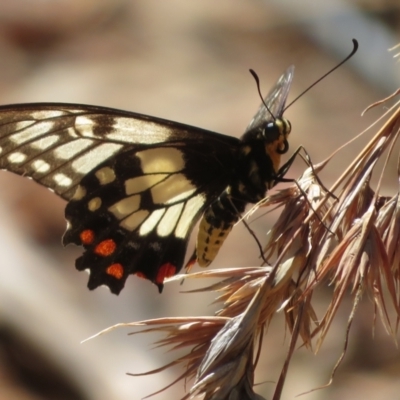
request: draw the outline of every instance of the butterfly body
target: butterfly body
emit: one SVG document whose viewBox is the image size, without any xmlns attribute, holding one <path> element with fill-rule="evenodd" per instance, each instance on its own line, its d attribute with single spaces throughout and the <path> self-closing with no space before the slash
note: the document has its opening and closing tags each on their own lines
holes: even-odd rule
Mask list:
<svg viewBox="0 0 400 400">
<path fill-rule="evenodd" d="M 249 131 L 241 139 L 236 159 L 234 178 L 231 184 L 224 191 L 205 211 L 200 223 L 195 253 L 189 262 L 197 261 L 200 266 L 207 267 L 213 261 L 222 245 L 248 203 L 256 203 L 263 198 L 267 190 L 271 187 L 278 176 L 282 150 L 286 151 L 286 142 L 291 129 L 289 122 L 284 119 L 274 120 L 273 129 L 268 130 L 268 137 L 265 136 L 265 131 Z"/>
<path fill-rule="evenodd" d="M 290 132 L 290 125 L 282 114 L 293 74 L 292 66 L 282 76 L 265 100 L 273 115 L 262 105 L 241 139 L 236 138 L 157 118 L 116 110 L 92 106 L 50 103 L 12 105 L 0 107 L 0 168 L 30 177 L 68 201 L 65 213 L 68 224 L 62 243 L 82 245 L 85 250 L 76 263 L 77 270 L 90 269 L 89 289 L 106 284 L 113 293 L 119 294 L 128 276 L 134 274 L 147 278 L 162 289 L 164 279 L 178 272 L 183 266 L 188 239 L 196 222 L 201 219 L 194 259 L 205 267 L 214 259 L 220 247 L 247 204 L 259 201 L 276 181 L 279 173 L 280 156 L 288 150 L 287 138 Z"/>
</svg>

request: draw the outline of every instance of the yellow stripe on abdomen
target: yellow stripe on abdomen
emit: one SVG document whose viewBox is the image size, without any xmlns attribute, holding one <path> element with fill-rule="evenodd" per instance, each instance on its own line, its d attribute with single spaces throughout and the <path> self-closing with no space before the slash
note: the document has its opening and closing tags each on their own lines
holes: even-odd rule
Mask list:
<svg viewBox="0 0 400 400">
<path fill-rule="evenodd" d="M 232 229 L 235 221 L 229 224 L 222 222 L 220 226 L 216 226 L 208 221 L 206 217 L 215 217 L 212 211 L 205 213 L 200 223 L 197 239 L 196 250 L 198 264 L 202 267 L 206 267 L 214 260 L 226 238 Z"/>
</svg>

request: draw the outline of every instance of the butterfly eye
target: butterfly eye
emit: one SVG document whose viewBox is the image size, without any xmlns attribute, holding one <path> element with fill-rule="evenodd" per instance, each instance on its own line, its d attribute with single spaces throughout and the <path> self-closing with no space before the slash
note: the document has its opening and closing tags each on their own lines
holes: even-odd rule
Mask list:
<svg viewBox="0 0 400 400">
<path fill-rule="evenodd" d="M 263 136 L 265 140 L 269 143 L 269 142 L 273 142 L 279 139 L 279 138 L 282 133 L 282 128 L 281 124 L 277 123 L 280 120 L 274 120 L 276 121 L 269 122 L 265 127 L 262 133 Z"/>
</svg>

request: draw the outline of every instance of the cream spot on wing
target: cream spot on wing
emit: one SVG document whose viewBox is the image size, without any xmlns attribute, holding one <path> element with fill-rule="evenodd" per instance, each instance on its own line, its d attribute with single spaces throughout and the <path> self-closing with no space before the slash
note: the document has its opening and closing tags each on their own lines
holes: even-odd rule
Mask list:
<svg viewBox="0 0 400 400">
<path fill-rule="evenodd" d="M 66 129 L 66 133 L 72 138 L 81 138 L 81 137 L 73 127 L 69 127 Z"/>
<path fill-rule="evenodd" d="M 77 116 L 75 120 L 75 128 L 82 136 L 89 137 L 87 136 L 93 137 L 94 135 L 93 131 L 93 127 L 97 123 L 90 118 L 86 116 Z"/>
<path fill-rule="evenodd" d="M 153 174 L 149 175 L 145 175 L 125 180 L 125 188 L 126 194 L 140 193 L 152 187 L 167 177 L 168 177 L 168 174 Z"/>
<path fill-rule="evenodd" d="M 50 164 L 49 164 L 45 161 L 41 159 L 38 159 L 32 162 L 32 168 L 38 173 L 44 173 L 49 171 L 50 169 Z"/>
<path fill-rule="evenodd" d="M 192 224 L 193 224 L 193 220 L 198 212 L 205 203 L 204 195 L 200 194 L 190 199 L 186 202 L 185 207 L 180 218 L 177 226 L 175 232 L 175 234 L 177 237 L 185 239 L 187 237 L 188 231 Z"/>
<path fill-rule="evenodd" d="M 113 169 L 109 167 L 104 167 L 96 171 L 95 175 L 99 181 L 99 182 L 101 185 L 105 185 L 112 182 L 117 178 Z"/>
<path fill-rule="evenodd" d="M 70 178 L 64 174 L 60 173 L 58 173 L 53 176 L 53 180 L 60 186 L 70 186 L 72 182 L 71 178 Z"/>
<path fill-rule="evenodd" d="M 168 208 L 157 228 L 157 234 L 164 237 L 170 235 L 174 230 L 181 214 L 184 205 L 183 203 L 177 204 Z"/>
<path fill-rule="evenodd" d="M 40 119 L 44 119 L 58 117 L 66 114 L 63 111 L 59 110 L 43 110 L 41 111 L 35 111 L 31 113 L 32 118 L 40 120 Z"/>
<path fill-rule="evenodd" d="M 92 199 L 88 202 L 88 209 L 93 212 L 97 210 L 101 207 L 102 202 L 100 197 L 96 197 Z"/>
<path fill-rule="evenodd" d="M 167 126 L 155 123 L 151 121 L 128 118 L 123 117 L 114 118 L 114 123 L 111 132 L 105 136 L 110 139 L 131 143 L 135 141 L 145 144 L 163 143 L 171 132 L 171 128 Z"/>
<path fill-rule="evenodd" d="M 21 132 L 15 133 L 9 137 L 11 141 L 17 144 L 21 144 L 33 139 L 39 136 L 41 136 L 49 132 L 54 127 L 54 122 L 47 121 L 43 121 L 38 123 L 32 124 L 28 127 L 24 128 Z"/>
<path fill-rule="evenodd" d="M 21 121 L 17 121 L 15 124 L 14 130 L 17 131 L 19 131 L 25 128 L 26 128 L 31 125 L 35 124 L 36 122 L 32 120 L 25 120 Z"/>
<path fill-rule="evenodd" d="M 93 140 L 87 139 L 77 139 L 59 146 L 54 150 L 54 154 L 56 158 L 63 159 L 71 159 L 77 154 L 81 152 L 88 147 L 93 144 Z"/>
<path fill-rule="evenodd" d="M 103 143 L 87 152 L 72 162 L 71 165 L 74 171 L 82 174 L 86 174 L 92 170 L 99 164 L 105 160 L 118 152 L 123 146 L 122 144 L 107 143 Z"/>
<path fill-rule="evenodd" d="M 153 211 L 151 214 L 141 226 L 139 232 L 140 236 L 144 236 L 151 232 L 160 220 L 164 213 L 165 213 L 165 209 L 164 208 Z"/>
<path fill-rule="evenodd" d="M 139 210 L 131 215 L 120 222 L 120 226 L 130 231 L 134 231 L 147 217 L 149 215 L 149 211 L 145 210 Z"/>
<path fill-rule="evenodd" d="M 73 196 L 71 200 L 75 200 L 76 201 L 80 200 L 85 197 L 87 192 L 85 187 L 78 185 Z"/>
<path fill-rule="evenodd" d="M 133 213 L 139 209 L 141 196 L 137 195 L 133 195 L 133 196 L 128 197 L 121 200 L 108 208 L 108 209 L 117 219 L 121 219 L 127 216 L 128 215 Z"/>
<path fill-rule="evenodd" d="M 50 135 L 52 136 L 47 136 L 35 141 L 31 143 L 30 142 L 30 146 L 36 149 L 43 150 L 44 150 L 50 147 L 56 143 L 60 139 L 59 135 Z"/>
<path fill-rule="evenodd" d="M 3 151 L 3 148 L 1 146 L 0 149 L 0 155 Z"/>
<path fill-rule="evenodd" d="M 23 162 L 26 158 L 27 157 L 24 153 L 20 152 L 13 152 L 15 153 L 11 153 L 7 158 L 9 162 L 17 164 Z"/>
<path fill-rule="evenodd" d="M 186 178 L 183 174 L 174 174 L 169 177 L 152 188 L 151 191 L 152 198 L 154 203 L 159 204 L 170 204 L 177 201 L 181 201 L 192 195 L 196 190 L 195 186 L 189 181 Z"/>
<path fill-rule="evenodd" d="M 144 150 L 136 153 L 136 156 L 140 159 L 141 163 L 141 167 L 144 174 L 157 173 L 164 173 L 177 172 L 181 171 L 184 167 L 185 163 L 183 157 L 183 153 L 179 150 L 175 148 L 169 147 L 163 147 L 165 148 L 160 148 Z"/>
</svg>

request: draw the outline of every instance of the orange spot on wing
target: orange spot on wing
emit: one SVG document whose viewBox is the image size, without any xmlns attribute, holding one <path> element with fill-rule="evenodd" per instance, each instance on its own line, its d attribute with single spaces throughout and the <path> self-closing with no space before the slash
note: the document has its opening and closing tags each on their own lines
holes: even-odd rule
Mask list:
<svg viewBox="0 0 400 400">
<path fill-rule="evenodd" d="M 118 263 L 116 263 L 111 265 L 106 269 L 106 273 L 111 276 L 112 276 L 118 280 L 122 278 L 124 274 L 124 269 L 122 265 Z"/>
<path fill-rule="evenodd" d="M 135 275 L 140 278 L 145 279 L 147 279 L 146 275 L 142 272 L 138 271 L 140 272 L 136 272 Z"/>
<path fill-rule="evenodd" d="M 113 254 L 116 248 L 116 244 L 113 239 L 108 239 L 101 242 L 95 247 L 94 252 L 98 255 L 105 257 L 110 255 Z"/>
<path fill-rule="evenodd" d="M 156 277 L 155 282 L 157 284 L 161 284 L 165 281 L 163 280 L 172 276 L 176 273 L 176 266 L 170 263 L 164 263 L 160 268 Z"/>
<path fill-rule="evenodd" d="M 80 233 L 80 239 L 83 245 L 88 245 L 92 243 L 94 241 L 95 235 L 93 231 L 89 229 L 85 230 Z"/>
</svg>

